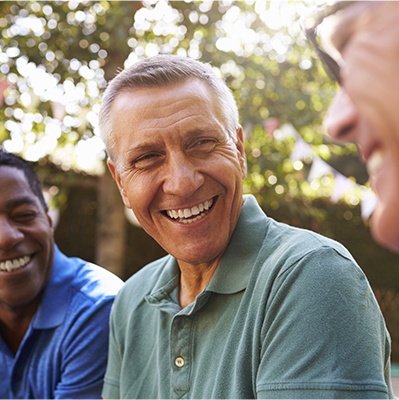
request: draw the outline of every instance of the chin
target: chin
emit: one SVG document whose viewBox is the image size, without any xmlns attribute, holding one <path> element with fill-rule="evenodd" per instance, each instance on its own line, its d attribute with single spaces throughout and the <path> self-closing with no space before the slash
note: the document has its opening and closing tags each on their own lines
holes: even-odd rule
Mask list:
<svg viewBox="0 0 399 400">
<path fill-rule="evenodd" d="M 399 219 L 395 216 L 391 214 L 387 215 L 384 212 L 384 208 L 378 207 L 372 217 L 371 222 L 371 229 L 374 239 L 382 246 L 396 253 L 399 253 L 399 224 L 392 221 L 399 221 Z"/>
</svg>

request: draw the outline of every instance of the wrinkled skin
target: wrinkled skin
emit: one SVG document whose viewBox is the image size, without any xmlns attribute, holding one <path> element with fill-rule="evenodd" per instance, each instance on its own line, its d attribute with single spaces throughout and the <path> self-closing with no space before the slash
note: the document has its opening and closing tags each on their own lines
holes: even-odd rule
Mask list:
<svg viewBox="0 0 399 400">
<path fill-rule="evenodd" d="M 111 108 L 112 128 L 116 143 L 113 160 L 109 160 L 108 165 L 122 195 L 125 205 L 133 210 L 142 227 L 169 253 L 177 259 L 182 273 L 181 288 L 199 286 L 197 292 L 208 282 L 227 246 L 238 220 L 242 204 L 242 182 L 246 173 L 246 164 L 241 127 L 237 128 L 237 139 L 233 139 L 228 133 L 214 103 L 213 95 L 207 86 L 198 80 L 190 79 L 182 83 L 161 87 L 130 90 L 119 94 Z M 195 209 L 195 214 L 187 218 L 167 216 L 167 211 L 179 213 Z M 199 214 L 200 205 L 212 202 L 211 209 Z"/>
<path fill-rule="evenodd" d="M 325 124 L 330 137 L 342 142 L 355 142 L 359 147 L 360 153 L 368 168 L 371 183 L 378 197 L 378 205 L 372 217 L 371 226 L 373 235 L 379 243 L 394 251 L 399 252 L 399 209 L 397 199 L 399 195 L 399 27 L 399 2 L 359 2 L 346 8 L 343 12 L 332 36 L 332 42 L 341 54 L 344 64 L 341 74 L 342 86 L 330 108 Z"/>
</svg>

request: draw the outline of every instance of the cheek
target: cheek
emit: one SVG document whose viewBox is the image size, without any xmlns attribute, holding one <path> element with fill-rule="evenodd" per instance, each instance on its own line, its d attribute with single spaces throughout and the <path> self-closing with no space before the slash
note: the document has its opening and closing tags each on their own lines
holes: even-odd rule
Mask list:
<svg viewBox="0 0 399 400">
<path fill-rule="evenodd" d="M 382 47 L 380 42 L 375 42 L 375 38 L 370 38 L 366 34 L 355 39 L 347 49 L 345 60 L 346 66 L 343 72 L 344 76 L 344 87 L 352 100 L 364 116 L 372 117 L 376 124 L 380 127 L 383 120 L 394 120 L 397 125 L 399 122 L 399 114 L 397 111 L 397 104 L 399 104 L 399 90 L 392 90 L 392 84 L 397 81 L 397 65 L 398 60 L 393 60 L 393 52 L 388 48 Z"/>
<path fill-rule="evenodd" d="M 156 195 L 157 191 L 158 184 L 155 177 L 147 177 L 142 176 L 133 178 L 125 179 L 123 183 L 123 195 L 125 204 L 127 207 L 132 209 L 138 219 L 140 219 L 140 217 L 148 214 L 148 210 L 150 206 Z"/>
<path fill-rule="evenodd" d="M 399 162 L 396 157 L 392 157 L 389 163 L 385 167 L 383 175 L 378 178 L 377 186 L 378 196 L 378 206 L 372 217 L 371 224 L 373 235 L 378 242 L 384 246 L 394 251 L 399 252 L 399 225 L 397 222 L 399 219 L 399 208 L 397 205 L 397 196 L 399 192 Z"/>
<path fill-rule="evenodd" d="M 396 207 L 392 207 L 388 204 L 380 203 L 377 208 L 372 217 L 371 222 L 371 229 L 374 237 L 377 242 L 383 246 L 395 252 L 399 253 L 399 227 L 396 222 L 399 218 L 399 209 Z"/>
<path fill-rule="evenodd" d="M 240 197 L 241 195 L 242 183 L 245 178 L 246 174 L 246 170 L 244 160 L 238 159 L 237 154 L 231 155 L 233 156 L 227 158 L 223 158 L 223 160 L 217 164 L 213 165 L 209 170 L 209 175 L 235 197 Z"/>
</svg>

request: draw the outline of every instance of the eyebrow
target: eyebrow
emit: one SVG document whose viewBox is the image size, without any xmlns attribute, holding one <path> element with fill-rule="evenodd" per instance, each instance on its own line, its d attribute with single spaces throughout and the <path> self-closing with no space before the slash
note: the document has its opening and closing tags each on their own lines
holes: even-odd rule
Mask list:
<svg viewBox="0 0 399 400">
<path fill-rule="evenodd" d="M 213 127 L 212 128 L 198 129 L 189 130 L 186 134 L 186 139 L 190 140 L 191 139 L 214 133 L 218 133 L 219 131 Z"/>
<path fill-rule="evenodd" d="M 194 138 L 199 137 L 208 133 L 214 133 L 218 132 L 218 130 L 214 128 L 209 128 L 201 129 L 203 128 L 199 129 L 195 129 L 189 130 L 184 135 L 186 139 L 190 139 Z M 127 150 L 128 155 L 129 154 L 137 152 L 140 152 L 152 150 L 160 143 L 157 140 L 156 142 L 139 144 Z"/>
<path fill-rule="evenodd" d="M 27 205 L 36 206 L 34 207 L 39 207 L 38 201 L 34 198 L 30 196 L 23 196 L 9 200 L 6 204 L 8 209 L 12 209 L 20 206 Z"/>
</svg>

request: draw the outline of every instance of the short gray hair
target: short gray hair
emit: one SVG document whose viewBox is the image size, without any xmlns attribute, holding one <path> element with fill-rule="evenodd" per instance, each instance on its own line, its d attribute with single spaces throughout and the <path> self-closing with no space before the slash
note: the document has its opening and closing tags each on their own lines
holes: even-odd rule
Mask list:
<svg viewBox="0 0 399 400">
<path fill-rule="evenodd" d="M 120 93 L 140 88 L 166 86 L 170 84 L 182 82 L 187 79 L 192 78 L 196 78 L 207 84 L 216 96 L 216 103 L 218 110 L 226 125 L 226 129 L 231 137 L 236 141 L 236 130 L 239 126 L 239 115 L 236 102 L 232 93 L 222 78 L 214 71 L 210 65 L 189 58 L 172 55 L 160 55 L 149 58 L 140 61 L 120 72 L 109 84 L 103 95 L 99 116 L 99 130 L 110 157 L 113 158 L 114 142 L 112 135 L 110 112 L 113 102 Z"/>
</svg>

